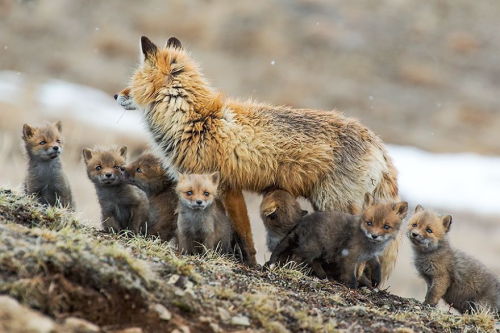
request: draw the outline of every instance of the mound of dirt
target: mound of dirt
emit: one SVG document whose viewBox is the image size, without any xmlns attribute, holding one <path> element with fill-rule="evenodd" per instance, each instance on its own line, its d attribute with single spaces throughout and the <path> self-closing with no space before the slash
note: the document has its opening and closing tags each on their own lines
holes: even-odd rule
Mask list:
<svg viewBox="0 0 500 333">
<path fill-rule="evenodd" d="M 220 332 L 247 329 L 269 332 L 331 332 L 344 329 L 355 332 L 417 331 L 422 332 L 481 332 L 494 330 L 494 319 L 486 313 L 459 316 L 424 306 L 415 300 L 398 297 L 383 291 L 363 289 L 351 290 L 341 285 L 308 277 L 299 267 L 287 266 L 265 271 L 251 269 L 215 253 L 208 253 L 202 256 L 182 256 L 177 254 L 171 246 L 156 239 L 148 239 L 131 235 L 112 235 L 81 225 L 72 213 L 61 209 L 43 207 L 29 198 L 0 188 L 0 293 L 10 297 L 0 297 L 0 329 L 11 332 L 116 332 L 130 328 L 137 332 L 169 332 L 176 329 L 182 332 Z M 40 319 L 40 325 L 31 326 L 32 318 Z"/>
</svg>

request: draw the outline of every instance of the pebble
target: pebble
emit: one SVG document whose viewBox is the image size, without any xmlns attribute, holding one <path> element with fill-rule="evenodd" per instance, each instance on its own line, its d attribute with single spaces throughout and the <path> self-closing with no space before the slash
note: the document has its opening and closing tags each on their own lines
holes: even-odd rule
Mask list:
<svg viewBox="0 0 500 333">
<path fill-rule="evenodd" d="M 236 316 L 231 318 L 231 324 L 235 325 L 244 326 L 250 326 L 250 321 L 248 317 L 244 316 Z"/>
<path fill-rule="evenodd" d="M 162 304 L 157 303 L 152 306 L 151 305 L 152 310 L 156 312 L 158 314 L 159 318 L 163 320 L 168 321 L 172 318 L 172 315 L 169 310 L 162 305 Z"/>
</svg>

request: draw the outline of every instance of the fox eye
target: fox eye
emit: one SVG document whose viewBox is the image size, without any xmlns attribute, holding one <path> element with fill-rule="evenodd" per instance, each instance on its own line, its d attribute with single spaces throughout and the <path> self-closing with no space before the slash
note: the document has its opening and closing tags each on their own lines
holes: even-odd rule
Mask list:
<svg viewBox="0 0 500 333">
<path fill-rule="evenodd" d="M 417 224 L 415 223 L 411 225 L 413 226 L 411 227 L 417 227 Z"/>
<path fill-rule="evenodd" d="M 366 223 L 369 227 L 370 226 L 373 224 L 371 221 L 366 221 Z"/>
<path fill-rule="evenodd" d="M 209 196 L 209 192 L 205 191 L 204 194 L 205 197 L 208 197 Z"/>
<path fill-rule="evenodd" d="M 136 170 L 136 172 L 141 173 L 142 173 L 142 170 L 139 166 Z"/>
<path fill-rule="evenodd" d="M 189 196 L 190 196 L 194 193 L 192 191 L 188 191 L 185 193 Z"/>
<path fill-rule="evenodd" d="M 120 166 L 115 165 L 114 168 L 114 169 L 118 169 L 116 170 L 120 169 Z"/>
<path fill-rule="evenodd" d="M 60 144 L 62 142 L 60 141 L 62 140 L 58 139 L 55 141 Z"/>
<path fill-rule="evenodd" d="M 433 233 L 432 229 L 428 228 L 426 230 L 427 233 Z"/>
<path fill-rule="evenodd" d="M 277 218 L 277 214 L 278 213 L 274 212 L 268 215 L 268 217 L 269 219 L 274 220 Z"/>
<path fill-rule="evenodd" d="M 43 140 L 38 143 L 41 145 L 45 145 L 47 142 Z"/>
<path fill-rule="evenodd" d="M 120 165 L 120 169 L 122 172 L 125 171 L 125 167 L 121 166 Z"/>
<path fill-rule="evenodd" d="M 386 230 L 388 230 L 392 227 L 386 224 L 382 227 Z"/>
<path fill-rule="evenodd" d="M 102 169 L 102 166 L 101 165 L 97 165 L 95 169 L 98 171 Z"/>
</svg>

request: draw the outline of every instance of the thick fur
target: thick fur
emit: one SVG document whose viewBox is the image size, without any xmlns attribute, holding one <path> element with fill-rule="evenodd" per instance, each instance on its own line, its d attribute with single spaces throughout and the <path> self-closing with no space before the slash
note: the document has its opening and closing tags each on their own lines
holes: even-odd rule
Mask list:
<svg viewBox="0 0 500 333">
<path fill-rule="evenodd" d="M 417 206 L 415 213 L 409 222 L 408 236 L 413 246 L 415 257 L 415 265 L 419 273 L 427 284 L 427 293 L 425 299 L 426 304 L 436 305 L 441 298 L 462 313 L 476 309 L 480 306 L 484 306 L 500 314 L 500 280 L 490 270 L 477 260 L 462 252 L 451 247 L 446 236 L 450 229 L 452 219 L 451 216 L 439 216 L 432 212 L 424 210 L 421 206 Z"/>
<path fill-rule="evenodd" d="M 302 217 L 307 214 L 307 211 L 302 210 L 298 202 L 291 194 L 286 191 L 280 190 L 274 190 L 265 192 L 260 207 L 260 214 L 265 226 L 267 234 L 267 246 L 270 252 L 273 252 L 279 243 L 296 225 Z"/>
<path fill-rule="evenodd" d="M 149 201 L 149 215 L 147 229 L 147 234 L 159 236 L 163 241 L 169 241 L 175 236 L 177 224 L 177 215 L 176 210 L 178 203 L 178 198 L 175 189 L 176 184 L 167 174 L 163 168 L 159 159 L 154 155 L 150 153 L 144 153 L 131 163 L 127 164 L 124 174 L 126 182 L 136 186 L 140 189 L 145 192 Z"/>
<path fill-rule="evenodd" d="M 74 204 L 69 183 L 63 171 L 60 155 L 63 150 L 62 126 L 61 121 L 41 127 L 33 127 L 27 124 L 23 125 L 23 138 L 28 158 L 28 170 L 24 185 L 25 194 L 35 195 L 39 202 L 46 205 L 66 207 L 74 209 Z"/>
<path fill-rule="evenodd" d="M 124 181 L 122 173 L 125 169 L 127 147 L 122 147 L 119 149 L 112 149 L 104 150 L 83 148 L 83 156 L 86 166 L 89 179 L 94 183 L 99 203 L 101 207 L 102 225 L 103 229 L 108 232 L 118 232 L 122 230 L 130 230 L 136 233 L 146 232 L 148 219 L 149 211 L 149 204 L 145 193 L 137 187 L 128 184 Z"/>
<path fill-rule="evenodd" d="M 237 191 L 248 190 L 260 192 L 272 186 L 286 190 L 294 196 L 307 197 L 317 211 L 333 209 L 351 213 L 354 207 L 361 206 L 365 192 L 371 193 L 379 200 L 396 200 L 398 193 L 395 169 L 380 139 L 357 121 L 346 117 L 335 111 L 309 110 L 255 103 L 251 101 L 242 102 L 225 98 L 210 88 L 192 59 L 178 44 L 160 50 L 144 36 L 141 40 L 144 60 L 132 77 L 128 90 L 124 90 L 117 99 L 126 109 L 137 108 L 143 110 L 147 124 L 165 165 L 175 171 L 194 173 L 220 172 L 224 186 Z M 396 245 L 394 251 L 386 256 L 391 259 L 385 271 L 388 276 L 397 249 Z M 236 230 L 248 228 L 237 225 L 248 223 L 248 219 L 235 218 Z M 241 235 L 245 242 L 251 242 L 250 234 Z"/>
<path fill-rule="evenodd" d="M 270 259 L 269 264 L 279 261 L 290 255 L 301 257 L 309 265 L 319 277 L 331 277 L 339 280 L 352 288 L 357 288 L 361 277 L 358 273 L 358 266 L 367 262 L 373 267 L 373 286 L 378 286 L 382 279 L 379 263 L 377 258 L 391 241 L 397 237 L 402 221 L 406 215 L 408 204 L 404 202 L 383 204 L 374 204 L 371 196 L 367 193 L 362 214 L 358 216 L 334 211 L 328 212 L 316 212 L 302 218 L 297 225 L 277 246 Z M 324 271 L 324 264 L 335 267 L 333 274 Z"/>
<path fill-rule="evenodd" d="M 176 188 L 179 198 L 177 229 L 177 236 L 179 247 L 181 251 L 188 254 L 203 253 L 205 249 L 218 250 L 224 253 L 231 253 L 233 249 L 232 246 L 234 243 L 233 232 L 230 219 L 225 214 L 222 204 L 217 201 L 217 190 L 219 182 L 219 175 L 217 173 L 209 175 L 185 175 L 181 174 Z"/>
</svg>

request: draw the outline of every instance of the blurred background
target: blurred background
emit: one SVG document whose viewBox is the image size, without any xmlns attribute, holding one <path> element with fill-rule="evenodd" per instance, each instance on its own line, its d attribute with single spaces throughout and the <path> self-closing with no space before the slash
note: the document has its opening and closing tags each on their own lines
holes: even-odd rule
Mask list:
<svg viewBox="0 0 500 333">
<path fill-rule="evenodd" d="M 498 1 L 445 0 L 426 2 L 415 0 L 354 1 L 304 0 L 235 1 L 229 0 L 158 0 L 145 2 L 116 0 L 97 1 L 83 0 L 0 0 L 0 185 L 19 188 L 25 175 L 26 163 L 21 142 L 21 129 L 24 122 L 35 124 L 62 119 L 66 143 L 63 160 L 76 200 L 78 213 L 88 224 L 99 225 L 99 207 L 81 159 L 81 149 L 86 146 L 118 144 L 128 146 L 132 158 L 148 146 L 148 138 L 139 113 L 122 111 L 113 100 L 113 94 L 125 87 L 139 59 L 139 37 L 144 34 L 161 46 L 171 36 L 177 36 L 198 62 L 212 85 L 227 95 L 304 108 L 336 109 L 359 119 L 385 140 L 400 172 L 401 195 L 413 208 L 418 202 L 455 217 L 450 236 L 452 244 L 477 257 L 500 275 L 500 156 L 500 78 L 500 35 L 497 30 L 500 5 Z M 396 294 L 424 299 L 425 285 L 417 276 L 411 261 L 411 248 L 404 236 L 398 263 L 388 289 Z M 259 196 L 249 193 L 246 197 L 252 220 L 260 262 L 270 256 L 265 250 L 265 234 L 258 214 Z"/>
</svg>

